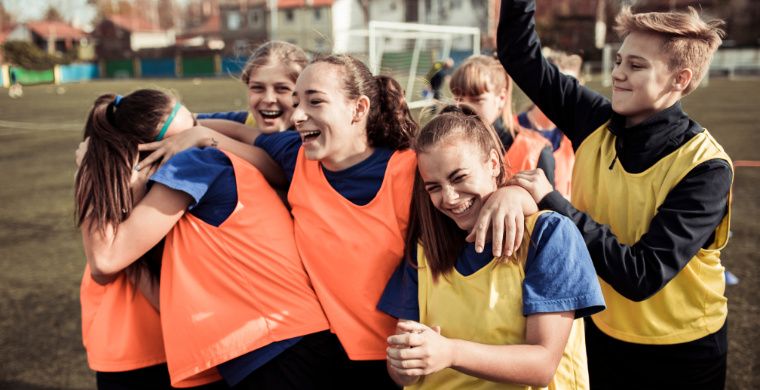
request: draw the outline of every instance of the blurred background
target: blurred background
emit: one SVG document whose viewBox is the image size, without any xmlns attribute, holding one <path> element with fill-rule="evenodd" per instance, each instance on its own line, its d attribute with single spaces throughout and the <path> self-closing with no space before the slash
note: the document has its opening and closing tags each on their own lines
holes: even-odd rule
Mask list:
<svg viewBox="0 0 760 390">
<path fill-rule="evenodd" d="M 95 97 L 108 92 L 126 94 L 138 88 L 160 87 L 176 91 L 185 105 L 195 112 L 248 111 L 246 88 L 238 79 L 247 57 L 261 43 L 275 39 L 292 42 L 310 53 L 330 50 L 355 54 L 366 60 L 375 73 L 390 73 L 399 80 L 416 115 L 430 102 L 429 76 L 451 57 L 454 67 L 442 70 L 448 74 L 471 54 L 493 52 L 501 0 L 0 0 L 0 239 L 0 389 L 95 389 L 95 374 L 88 367 L 81 336 L 79 288 L 86 260 L 73 215 L 74 152 L 81 138 L 86 114 Z M 732 237 L 721 257 L 727 267 L 738 279 L 738 284 L 727 286 L 729 335 L 728 389 L 760 389 L 760 194 L 760 0 L 537 0 L 536 25 L 544 47 L 582 56 L 585 85 L 610 97 L 609 74 L 619 41 L 612 32 L 613 18 L 623 4 L 633 4 L 637 11 L 682 11 L 692 5 L 705 14 L 725 20 L 727 35 L 711 65 L 708 78 L 682 102 L 685 111 L 713 134 L 736 163 L 733 196 Z M 516 113 L 529 102 L 517 88 L 514 99 Z M 443 100 L 451 98 L 445 79 L 440 89 Z"/>
</svg>

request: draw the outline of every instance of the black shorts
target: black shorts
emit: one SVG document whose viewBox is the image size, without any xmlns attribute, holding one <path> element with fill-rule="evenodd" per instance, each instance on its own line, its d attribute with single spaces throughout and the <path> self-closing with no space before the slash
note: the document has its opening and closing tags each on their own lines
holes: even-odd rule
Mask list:
<svg viewBox="0 0 760 390">
<path fill-rule="evenodd" d="M 331 389 L 399 389 L 388 375 L 384 361 L 351 361 L 341 348 L 337 337 L 328 331 L 324 331 L 305 336 L 298 342 L 256 370 L 236 385 L 234 389 L 278 389 L 308 390 Z"/>
<path fill-rule="evenodd" d="M 725 388 L 727 360 L 727 323 L 715 333 L 691 342 L 672 345 L 648 345 L 629 343 L 615 339 L 603 333 L 589 318 L 586 322 L 586 342 L 591 390 L 664 389 L 721 390 Z"/>
<path fill-rule="evenodd" d="M 169 390 L 174 389 L 171 385 L 168 369 L 166 364 L 161 364 L 135 370 L 119 372 L 96 372 L 96 379 L 98 390 Z M 209 390 L 230 389 L 223 380 L 213 383 L 191 388 L 194 389 Z"/>
</svg>

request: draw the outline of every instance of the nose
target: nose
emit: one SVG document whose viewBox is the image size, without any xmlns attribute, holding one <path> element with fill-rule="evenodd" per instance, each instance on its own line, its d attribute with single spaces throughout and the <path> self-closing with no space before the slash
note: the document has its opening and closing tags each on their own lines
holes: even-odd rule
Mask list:
<svg viewBox="0 0 760 390">
<path fill-rule="evenodd" d="M 301 105 L 298 105 L 294 110 L 292 114 L 290 119 L 293 124 L 297 126 L 305 122 L 308 118 L 303 109 Z"/>
<path fill-rule="evenodd" d="M 622 69 L 623 68 L 619 65 L 615 65 L 611 74 L 611 78 L 615 81 L 624 81 L 625 79 L 625 74 Z"/>
<path fill-rule="evenodd" d="M 443 202 L 448 205 L 453 205 L 459 199 L 459 195 L 457 191 L 451 186 L 445 186 L 443 190 L 444 194 L 443 195 Z"/>
<path fill-rule="evenodd" d="M 273 88 L 267 88 L 263 98 L 263 102 L 266 103 L 275 103 L 276 101 L 276 96 L 274 92 Z"/>
</svg>

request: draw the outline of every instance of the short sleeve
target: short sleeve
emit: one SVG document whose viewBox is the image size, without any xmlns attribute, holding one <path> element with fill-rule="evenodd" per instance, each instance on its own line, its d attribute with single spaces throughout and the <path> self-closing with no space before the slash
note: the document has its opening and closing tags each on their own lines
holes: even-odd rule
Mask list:
<svg viewBox="0 0 760 390">
<path fill-rule="evenodd" d="M 206 119 L 222 119 L 234 121 L 240 123 L 245 124 L 248 117 L 249 113 L 248 111 L 232 111 L 228 112 L 206 113 L 200 113 L 195 117 L 199 120 Z"/>
<path fill-rule="evenodd" d="M 404 258 L 395 271 L 387 284 L 380 301 L 377 306 L 378 309 L 395 318 L 408 320 L 419 321 L 418 280 L 418 270 L 416 269 L 417 247 L 415 245 L 411 253 L 414 265 L 411 264 Z"/>
<path fill-rule="evenodd" d="M 530 246 L 525 268 L 525 279 L 523 285 L 523 315 L 575 310 L 575 318 L 585 317 L 600 312 L 606 308 L 600 285 L 591 259 L 585 244 L 579 232 L 571 220 L 553 212 L 540 215 L 531 234 L 531 241 L 536 244 Z"/>
<path fill-rule="evenodd" d="M 264 149 L 275 161 L 279 165 L 285 170 L 289 182 L 292 182 L 294 172 L 299 151 L 302 144 L 301 136 L 297 131 L 291 130 L 287 130 L 282 132 L 271 134 L 263 134 L 258 136 L 254 142 L 254 146 Z"/>
<path fill-rule="evenodd" d="M 149 181 L 160 183 L 170 188 L 184 192 L 193 197 L 194 201 L 188 209 L 192 213 L 206 222 L 216 226 L 220 224 L 233 212 L 237 202 L 237 188 L 235 182 L 234 169 L 230 160 L 222 151 L 212 148 L 191 148 L 173 156 L 151 177 Z"/>
</svg>

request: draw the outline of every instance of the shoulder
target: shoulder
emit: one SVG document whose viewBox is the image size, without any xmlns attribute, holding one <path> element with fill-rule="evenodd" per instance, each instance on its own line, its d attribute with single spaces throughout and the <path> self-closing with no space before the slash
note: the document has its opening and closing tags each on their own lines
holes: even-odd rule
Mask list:
<svg viewBox="0 0 760 390">
<path fill-rule="evenodd" d="M 180 152 L 173 156 L 167 161 L 167 165 L 170 164 L 176 168 L 193 168 L 202 165 L 217 165 L 230 166 L 231 162 L 228 156 L 221 150 L 213 148 L 204 148 L 202 149 L 195 147 Z"/>
</svg>

